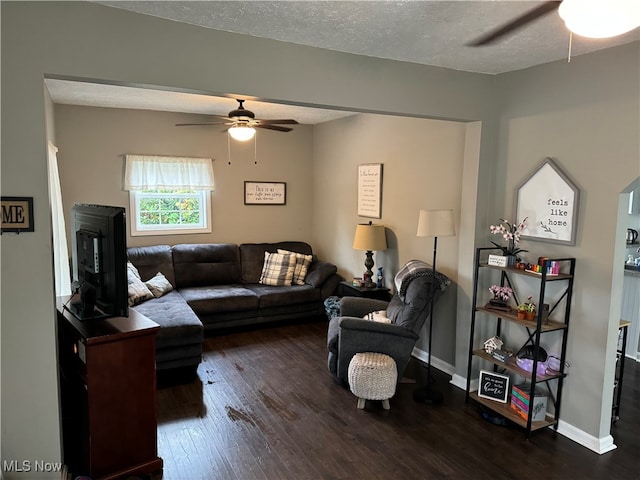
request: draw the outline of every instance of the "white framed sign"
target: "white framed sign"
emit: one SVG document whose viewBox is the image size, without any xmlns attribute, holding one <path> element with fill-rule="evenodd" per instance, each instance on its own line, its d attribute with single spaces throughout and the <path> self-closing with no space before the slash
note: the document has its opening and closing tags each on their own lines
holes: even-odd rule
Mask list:
<svg viewBox="0 0 640 480">
<path fill-rule="evenodd" d="M 539 167 L 520 184 L 517 190 L 516 201 L 516 217 L 520 222 L 527 217 L 526 226 L 522 231 L 521 238 L 571 245 L 575 245 L 579 198 L 579 189 L 560 169 L 551 158 L 546 158 Z"/>
<path fill-rule="evenodd" d="M 357 211 L 357 215 L 372 218 L 381 218 L 382 184 L 382 164 L 363 164 L 358 166 L 358 188 Z"/>
<path fill-rule="evenodd" d="M 244 181 L 244 205 L 286 205 L 286 182 L 264 182 Z"/>
</svg>

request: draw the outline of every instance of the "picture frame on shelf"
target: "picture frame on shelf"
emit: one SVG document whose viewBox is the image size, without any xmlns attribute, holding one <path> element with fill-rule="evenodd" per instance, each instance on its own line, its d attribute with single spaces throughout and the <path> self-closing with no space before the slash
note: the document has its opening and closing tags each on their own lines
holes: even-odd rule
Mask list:
<svg viewBox="0 0 640 480">
<path fill-rule="evenodd" d="M 510 379 L 508 376 L 485 370 L 480 370 L 479 379 L 478 391 L 477 393 L 479 397 L 496 401 L 502 403 L 507 403 L 509 395 L 509 387 Z"/>
<path fill-rule="evenodd" d="M 381 218 L 382 190 L 383 164 L 379 163 L 377 164 L 362 164 L 358 166 L 357 210 L 357 216 L 373 218 Z"/>
<path fill-rule="evenodd" d="M 516 196 L 516 218 L 528 218 L 527 223 L 521 234 L 520 238 L 574 246 L 576 242 L 577 225 L 580 190 L 560 168 L 552 158 L 548 157 L 517 187 Z"/>
</svg>

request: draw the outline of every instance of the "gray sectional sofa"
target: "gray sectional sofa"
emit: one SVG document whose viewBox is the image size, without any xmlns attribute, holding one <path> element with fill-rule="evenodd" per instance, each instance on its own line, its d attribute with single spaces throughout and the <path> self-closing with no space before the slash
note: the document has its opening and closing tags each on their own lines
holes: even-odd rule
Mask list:
<svg viewBox="0 0 640 480">
<path fill-rule="evenodd" d="M 314 258 L 302 285 L 273 286 L 260 283 L 266 252 L 275 253 L 280 249 L 308 255 L 313 255 L 311 246 L 303 242 L 281 242 L 253 244 L 182 244 L 173 246 L 161 245 L 128 248 L 128 259 L 136 268 L 143 283 L 161 272 L 173 286 L 173 290 L 157 298 L 149 299 L 131 307 L 159 324 L 161 328 L 156 339 L 156 363 L 158 372 L 175 371 L 195 373 L 202 356 L 202 344 L 205 332 L 234 327 L 284 320 L 312 318 L 324 315 L 323 300 L 333 294 L 340 280 L 335 265 Z"/>
</svg>

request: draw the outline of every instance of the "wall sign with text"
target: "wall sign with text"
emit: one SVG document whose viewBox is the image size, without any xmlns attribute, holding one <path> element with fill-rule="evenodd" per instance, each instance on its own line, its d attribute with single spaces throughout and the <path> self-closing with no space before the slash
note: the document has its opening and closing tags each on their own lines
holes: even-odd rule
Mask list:
<svg viewBox="0 0 640 480">
<path fill-rule="evenodd" d="M 507 402 L 509 391 L 509 377 L 507 376 L 485 370 L 480 371 L 479 379 L 478 396 L 480 397 L 489 399 L 503 403 Z"/>
<path fill-rule="evenodd" d="M 13 232 L 17 233 L 34 231 L 33 204 L 33 197 L 7 197 L 3 196 L 1 199 L 1 212 L 2 216 L 1 229 L 1 233 L 8 232 Z"/>
<path fill-rule="evenodd" d="M 245 205 L 286 205 L 286 182 L 264 182 L 244 181 L 244 201 Z"/>
<path fill-rule="evenodd" d="M 357 215 L 360 216 L 375 218 L 381 218 L 382 184 L 382 164 L 363 164 L 358 166 L 358 184 Z"/>
<path fill-rule="evenodd" d="M 522 233 L 522 238 L 572 245 L 576 244 L 576 230 L 579 200 L 579 189 L 560 169 L 551 158 L 546 158 L 543 162 L 517 189 L 516 210 L 516 218 L 520 221 L 527 217 L 526 226 Z"/>
</svg>

